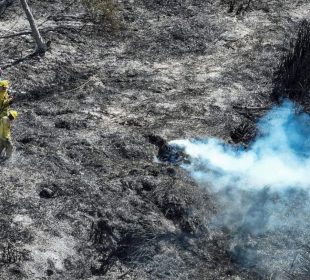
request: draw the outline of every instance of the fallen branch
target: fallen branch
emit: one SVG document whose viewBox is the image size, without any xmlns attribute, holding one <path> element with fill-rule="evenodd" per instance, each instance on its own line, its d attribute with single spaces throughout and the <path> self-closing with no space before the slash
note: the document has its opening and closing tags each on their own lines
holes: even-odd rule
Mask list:
<svg viewBox="0 0 310 280">
<path fill-rule="evenodd" d="M 81 85 L 75 88 L 61 92 L 58 93 L 61 94 L 72 92 L 80 89 L 84 87 L 84 86 L 92 81 L 92 78 L 96 75 L 91 76 L 86 82 L 85 82 Z"/>
<path fill-rule="evenodd" d="M 24 61 L 32 58 L 36 56 L 37 55 L 39 54 L 36 52 L 34 52 L 28 55 L 26 55 L 26 56 L 16 60 L 9 64 L 7 64 L 1 67 L 2 69 L 6 69 L 10 67 L 14 66 Z"/>
<path fill-rule="evenodd" d="M 40 32 L 44 33 L 48 32 L 57 31 L 59 29 L 65 29 L 70 30 L 74 29 L 76 31 L 78 30 L 75 28 L 84 28 L 85 26 L 86 25 L 76 26 L 68 26 L 60 25 L 58 26 L 52 27 L 48 27 L 44 29 L 41 29 Z M 29 35 L 33 33 L 30 31 L 23 31 L 18 33 L 1 36 L 0 35 L 0 39 L 4 39 L 17 37 L 25 35 Z"/>
<path fill-rule="evenodd" d="M 31 31 L 25 31 L 23 32 L 18 33 L 7 35 L 1 36 L 0 39 L 4 39 L 16 37 L 24 35 L 28 35 L 31 34 Z"/>
<path fill-rule="evenodd" d="M 234 109 L 250 110 L 268 110 L 271 108 L 267 107 L 251 107 L 237 106 L 233 106 Z"/>
</svg>

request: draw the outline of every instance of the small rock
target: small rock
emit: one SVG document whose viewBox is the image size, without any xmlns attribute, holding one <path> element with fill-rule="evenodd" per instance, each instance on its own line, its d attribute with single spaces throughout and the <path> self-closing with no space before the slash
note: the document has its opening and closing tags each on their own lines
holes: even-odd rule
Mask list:
<svg viewBox="0 0 310 280">
<path fill-rule="evenodd" d="M 39 194 L 40 197 L 43 198 L 47 199 L 55 197 L 54 196 L 55 192 L 49 188 L 45 188 L 41 190 Z"/>
<path fill-rule="evenodd" d="M 28 136 L 26 136 L 22 138 L 17 140 L 19 142 L 23 144 L 27 144 L 33 141 L 34 139 L 34 137 L 30 136 L 26 135 Z"/>
<path fill-rule="evenodd" d="M 54 273 L 51 269 L 47 269 L 46 272 L 46 273 L 48 276 L 52 276 Z"/>
</svg>

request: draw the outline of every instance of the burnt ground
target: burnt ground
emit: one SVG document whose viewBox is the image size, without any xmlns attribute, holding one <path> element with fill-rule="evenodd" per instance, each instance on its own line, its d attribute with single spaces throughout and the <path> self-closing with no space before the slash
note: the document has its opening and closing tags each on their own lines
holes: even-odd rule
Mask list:
<svg viewBox="0 0 310 280">
<path fill-rule="evenodd" d="M 291 38 L 295 38 L 298 24 L 309 16 L 309 5 L 307 1 L 254 1 L 248 6 L 241 1 L 234 2 L 194 0 L 152 1 L 143 0 L 118 2 L 119 11 L 114 17 L 118 24 L 113 29 L 108 24 L 96 28 L 85 20 L 82 8 L 67 1 L 30 1 L 46 42 L 51 40 L 51 47 L 44 57 L 33 57 L 14 65 L 15 61 L 33 52 L 33 41 L 30 35 L 1 39 L 1 63 L 5 68 L 5 77 L 11 80 L 15 101 L 14 107 L 21 113 L 13 128 L 15 150 L 12 158 L 1 165 L 1 196 L 0 279 L 270 279 L 275 276 L 235 262 L 229 250 L 229 233 L 219 229 L 209 229 L 205 222 L 217 213 L 216 199 L 205 190 L 198 187 L 178 165 L 157 161 L 155 157 L 161 144 L 173 139 L 215 136 L 231 142 L 246 142 L 253 136 L 246 131 L 254 126 L 255 116 L 271 106 L 273 74 L 282 56 L 288 49 Z M 16 1 L 1 16 L 2 35 L 28 30 L 28 25 Z M 256 108 L 250 115 L 244 107 Z"/>
</svg>

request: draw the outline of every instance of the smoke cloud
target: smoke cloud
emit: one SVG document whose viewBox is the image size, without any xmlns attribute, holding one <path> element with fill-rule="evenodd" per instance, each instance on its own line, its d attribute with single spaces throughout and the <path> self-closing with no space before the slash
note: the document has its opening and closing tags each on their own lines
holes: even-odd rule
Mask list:
<svg viewBox="0 0 310 280">
<path fill-rule="evenodd" d="M 236 261 L 248 266 L 255 267 L 265 275 L 272 275 L 273 279 L 283 279 L 285 270 L 294 270 L 294 262 L 302 252 L 302 245 L 309 243 L 310 223 L 310 116 L 294 106 L 292 102 L 286 101 L 280 106 L 274 108 L 258 122 L 258 135 L 248 147 L 227 144 L 220 140 L 212 138 L 201 140 L 177 140 L 170 142 L 170 145 L 182 148 L 189 158 L 189 163 L 182 165 L 200 185 L 207 188 L 218 200 L 219 212 L 209 225 L 224 228 L 231 236 L 231 252 Z"/>
</svg>

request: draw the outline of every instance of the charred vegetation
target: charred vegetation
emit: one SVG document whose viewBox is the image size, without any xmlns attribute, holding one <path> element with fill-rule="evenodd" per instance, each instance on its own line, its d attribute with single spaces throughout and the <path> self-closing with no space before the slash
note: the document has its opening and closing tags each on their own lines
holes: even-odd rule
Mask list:
<svg viewBox="0 0 310 280">
<path fill-rule="evenodd" d="M 278 69 L 275 73 L 274 80 L 274 86 L 272 94 L 272 97 L 276 102 L 280 102 L 287 98 L 297 102 L 303 105 L 308 109 L 310 86 L 310 78 L 308 74 L 310 70 L 310 24 L 306 19 L 298 26 L 297 38 L 291 41 L 289 50 L 282 58 Z"/>
<path fill-rule="evenodd" d="M 248 12 L 255 10 L 262 10 L 265 12 L 269 12 L 268 2 L 263 0 L 221 0 L 222 5 L 226 5 L 228 7 L 227 11 L 228 13 L 232 13 L 235 15 L 243 15 Z"/>
<path fill-rule="evenodd" d="M 263 94 L 270 91 L 271 85 L 268 78 L 282 48 L 283 36 L 292 33 L 290 22 L 283 19 L 290 8 L 298 16 L 301 8 L 285 1 L 282 8 L 271 1 L 269 15 L 259 1 L 143 1 L 66 1 L 35 1 L 31 3 L 39 28 L 45 40 L 51 44 L 44 57 L 30 55 L 33 45 L 30 32 L 20 20 L 20 7 L 16 4 L 7 7 L 1 17 L 3 28 L 0 50 L 6 78 L 11 80 L 15 97 L 15 108 L 21 112 L 21 117 L 14 126 L 13 135 L 15 151 L 12 161 L 1 164 L 2 180 L 1 196 L 0 261 L 0 279 L 24 278 L 87 279 L 95 278 L 113 279 L 267 279 L 266 274 L 259 273 L 257 269 L 240 261 L 246 249 L 252 246 L 250 233 L 244 229 L 241 238 L 245 246 L 231 246 L 236 232 L 231 229 L 210 225 L 219 211 L 216 197 L 196 184 L 180 166 L 189 161 L 183 150 L 169 144 L 170 140 L 182 138 L 212 136 L 246 146 L 256 135 L 255 121 L 271 106 Z M 222 8 L 232 10 L 230 17 Z M 285 84 L 283 74 L 278 85 Z M 305 80 L 298 80 L 305 86 Z M 250 214 L 256 211 L 249 209 Z"/>
</svg>

